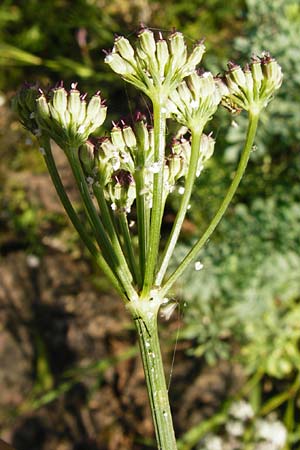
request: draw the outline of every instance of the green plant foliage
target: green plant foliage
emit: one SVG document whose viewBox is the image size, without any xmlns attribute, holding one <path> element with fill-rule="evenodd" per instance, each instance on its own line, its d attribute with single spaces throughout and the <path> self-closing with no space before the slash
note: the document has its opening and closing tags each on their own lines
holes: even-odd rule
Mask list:
<svg viewBox="0 0 300 450">
<path fill-rule="evenodd" d="M 267 199 L 257 198 L 248 206 L 238 203 L 227 219 L 220 225 L 219 234 L 203 251 L 201 257 L 204 268 L 197 276 L 191 271 L 186 280 L 185 298 L 187 306 L 184 319 L 186 324 L 183 333 L 184 337 L 195 339 L 198 344 L 192 351 L 197 355 L 204 354 L 209 362 L 214 362 L 218 356 L 224 357 L 230 354 L 232 338 L 247 346 L 242 350 L 247 357 L 246 365 L 251 373 L 264 364 L 266 373 L 280 378 L 297 366 L 298 356 L 297 341 L 299 337 L 298 317 L 299 309 L 296 302 L 299 297 L 300 287 L 300 280 L 299 276 L 300 260 L 298 249 L 300 245 L 299 227 L 300 213 L 300 186 L 294 186 L 288 193 L 281 188 Z M 278 333 L 279 327 L 281 331 L 286 329 L 286 333 Z M 293 345 L 293 350 L 285 351 Z M 286 359 L 278 358 L 284 354 Z M 185 252 L 184 245 L 180 251 Z M 277 334 L 279 342 L 274 338 Z"/>
</svg>

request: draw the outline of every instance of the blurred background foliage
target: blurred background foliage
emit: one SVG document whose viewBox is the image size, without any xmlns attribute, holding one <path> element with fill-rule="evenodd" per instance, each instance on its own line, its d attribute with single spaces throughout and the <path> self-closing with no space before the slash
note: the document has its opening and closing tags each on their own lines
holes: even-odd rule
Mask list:
<svg viewBox="0 0 300 450">
<path fill-rule="evenodd" d="M 13 173 L 31 170 L 35 173 L 43 173 L 44 169 L 35 146 L 20 128 L 9 111 L 10 99 L 17 87 L 25 80 L 53 84 L 62 79 L 68 84 L 79 80 L 80 89 L 93 92 L 99 89 L 108 100 L 110 119 L 125 115 L 137 106 L 146 107 L 145 101 L 107 69 L 103 63 L 102 49 L 111 49 L 114 34 L 123 34 L 133 39 L 140 22 L 163 31 L 176 28 L 183 32 L 190 43 L 202 37 L 206 37 L 207 51 L 204 60 L 205 67 L 217 73 L 225 69 L 228 58 L 243 64 L 254 54 L 267 50 L 278 59 L 284 71 L 284 83 L 279 93 L 263 115 L 249 167 L 235 200 L 215 234 L 200 256 L 205 268 L 201 272 L 189 271 L 178 286 L 175 294 L 186 307 L 182 309 L 182 327 L 179 338 L 190 343 L 188 351 L 192 358 L 201 358 L 209 365 L 217 364 L 220 359 L 229 358 L 238 360 L 252 385 L 246 395 L 257 413 L 266 414 L 275 409 L 289 431 L 289 440 L 284 449 L 294 448 L 300 435 L 296 418 L 300 415 L 299 383 L 291 390 L 299 376 L 300 358 L 300 147 L 300 4 L 298 0 L 240 0 L 195 0 L 187 1 L 113 0 L 26 0 L 2 0 L 0 7 L 0 80 L 1 106 L 5 109 L 1 116 L 0 149 L 1 158 L 0 169 L 0 224 L 5 232 L 0 241 L 4 243 L 7 235 L 15 235 L 27 252 L 39 254 L 43 252 L 40 235 L 51 228 L 54 235 L 68 226 L 61 214 L 44 214 L 42 219 L 36 206 L 28 200 L 26 187 L 12 181 Z M 176 253 L 176 259 L 182 258 L 199 233 L 205 229 L 221 201 L 235 169 L 245 132 L 246 120 L 244 115 L 230 117 L 226 111 L 220 111 L 210 126 L 217 140 L 215 156 L 195 187 L 185 233 Z M 175 196 L 168 206 L 171 217 L 178 201 Z M 204 434 L 195 430 L 199 440 Z M 71 240 L 74 244 L 74 234 L 70 231 Z M 192 448 L 192 439 L 185 448 Z"/>
</svg>

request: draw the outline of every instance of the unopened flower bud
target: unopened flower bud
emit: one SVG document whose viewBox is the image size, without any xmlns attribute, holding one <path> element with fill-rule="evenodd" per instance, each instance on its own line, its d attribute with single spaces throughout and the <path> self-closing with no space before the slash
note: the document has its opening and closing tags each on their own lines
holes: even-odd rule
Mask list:
<svg viewBox="0 0 300 450">
<path fill-rule="evenodd" d="M 156 44 L 154 36 L 152 31 L 146 28 L 144 28 L 139 32 L 138 37 L 140 46 L 143 52 L 150 58 L 154 58 L 155 56 L 156 48 Z"/>
<path fill-rule="evenodd" d="M 133 177 L 130 172 L 123 170 L 119 170 L 112 174 L 111 180 L 108 186 L 108 190 L 109 196 L 111 201 L 112 209 L 117 212 L 124 212 L 129 213 L 132 205 L 136 197 L 136 192 L 135 185 Z"/>
<path fill-rule="evenodd" d="M 42 94 L 37 98 L 36 103 L 37 112 L 36 110 L 37 115 L 37 119 L 39 123 L 39 124 L 43 126 L 43 122 L 46 121 L 48 124 L 48 122 L 50 118 L 50 112 L 48 104 L 46 98 L 44 94 Z"/>
<path fill-rule="evenodd" d="M 147 152 L 149 148 L 149 133 L 146 124 L 142 121 L 137 121 L 135 125 L 135 130 L 139 149 L 143 152 Z"/>
<path fill-rule="evenodd" d="M 13 99 L 12 106 L 14 110 L 19 116 L 21 122 L 30 132 L 34 133 L 38 126 L 36 119 L 36 99 L 39 95 L 38 90 L 36 86 L 32 85 L 25 84 L 19 91 Z"/>
<path fill-rule="evenodd" d="M 187 56 L 187 50 L 183 35 L 179 32 L 174 32 L 169 38 L 170 45 L 171 61 L 170 59 L 171 65 L 170 70 L 174 71 L 174 72 L 180 68 L 185 65 Z"/>
<path fill-rule="evenodd" d="M 125 142 L 124 140 L 122 131 L 120 127 L 116 126 L 114 126 L 111 131 L 111 139 L 114 146 L 118 149 L 122 151 L 125 147 Z"/>
<path fill-rule="evenodd" d="M 134 50 L 130 43 L 126 38 L 122 36 L 118 36 L 115 40 L 114 44 L 115 48 L 115 50 L 119 53 L 121 57 L 130 62 L 136 64 L 135 59 Z"/>
<path fill-rule="evenodd" d="M 201 137 L 200 148 L 201 149 L 199 149 L 202 162 L 204 162 L 206 161 L 212 156 L 214 151 L 215 141 L 210 135 L 207 135 L 203 133 Z"/>
<path fill-rule="evenodd" d="M 95 124 L 98 120 L 98 117 L 101 111 L 102 105 L 100 96 L 97 94 L 93 96 L 92 97 L 88 104 L 86 112 L 86 119 L 91 122 Z"/>
<path fill-rule="evenodd" d="M 175 31 L 177 32 L 172 33 L 169 38 L 170 46 L 171 55 L 181 57 L 182 55 L 186 53 L 186 46 L 183 34 L 180 32 Z M 183 63 L 186 61 L 182 61 Z"/>
<path fill-rule="evenodd" d="M 78 114 L 79 115 L 81 107 L 80 92 L 76 89 L 71 89 L 71 90 L 68 97 L 68 110 L 70 113 L 72 117 L 77 118 Z"/>
<path fill-rule="evenodd" d="M 156 46 L 156 57 L 160 76 L 162 79 L 165 75 L 165 70 L 167 65 L 169 61 L 169 51 L 167 43 L 164 39 L 161 39 L 157 41 Z"/>
<path fill-rule="evenodd" d="M 53 90 L 53 95 L 52 104 L 54 109 L 58 114 L 62 121 L 63 123 L 65 120 L 65 113 L 67 109 L 67 94 L 66 90 L 62 87 L 60 87 Z"/>
<path fill-rule="evenodd" d="M 258 93 L 260 91 L 261 85 L 264 77 L 263 74 L 261 66 L 261 62 L 259 58 L 253 57 L 252 59 L 251 68 L 251 72 L 253 77 L 254 85 Z"/>
<path fill-rule="evenodd" d="M 201 62 L 203 55 L 205 52 L 205 46 L 202 41 L 195 45 L 192 51 L 187 60 L 186 67 L 187 67 L 186 72 L 187 75 L 193 71 L 194 71 L 197 65 Z"/>
<path fill-rule="evenodd" d="M 134 69 L 129 62 L 128 62 L 124 59 L 117 53 L 114 53 L 114 52 L 109 54 L 105 57 L 104 62 L 108 64 L 114 72 L 124 76 L 130 75 L 134 73 Z"/>
<path fill-rule="evenodd" d="M 188 107 L 192 106 L 191 105 L 192 99 L 191 92 L 187 85 L 185 81 L 184 81 L 180 83 L 177 90 L 182 102 Z"/>
<path fill-rule="evenodd" d="M 262 70 L 268 84 L 269 84 L 270 88 L 275 90 L 279 89 L 282 83 L 283 75 L 282 77 L 282 72 L 281 68 L 274 58 L 272 58 L 269 54 L 265 54 L 262 58 Z"/>
<path fill-rule="evenodd" d="M 95 165 L 95 147 L 93 143 L 89 141 L 87 141 L 79 147 L 79 157 L 83 167 L 84 171 L 87 175 L 92 175 Z"/>
<path fill-rule="evenodd" d="M 131 127 L 129 126 L 125 126 L 122 131 L 123 133 L 123 137 L 126 145 L 129 149 L 133 149 L 136 148 L 137 144 L 136 137 Z"/>
</svg>

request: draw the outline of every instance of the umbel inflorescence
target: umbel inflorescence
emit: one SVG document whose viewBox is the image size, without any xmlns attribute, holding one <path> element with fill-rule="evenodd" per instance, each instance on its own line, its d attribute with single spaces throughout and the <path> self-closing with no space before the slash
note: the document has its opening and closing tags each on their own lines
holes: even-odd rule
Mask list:
<svg viewBox="0 0 300 450">
<path fill-rule="evenodd" d="M 174 249 L 188 204 L 195 177 L 199 176 L 208 159 L 212 156 L 215 142 L 211 135 L 202 133 L 205 127 L 221 104 L 234 111 L 246 110 L 250 116 L 257 116 L 268 103 L 282 82 L 281 68 L 269 54 L 265 53 L 260 57 L 255 56 L 243 69 L 237 64 L 230 62 L 226 74 L 216 77 L 199 67 L 205 48 L 203 41 L 198 41 L 189 52 L 183 35 L 176 31 L 164 38 L 160 32 L 156 37 L 150 29 L 143 27 L 138 34 L 135 47 L 123 36 L 116 37 L 113 49 L 105 54 L 105 62 L 114 71 L 149 97 L 153 105 L 153 117 L 150 126 L 143 114 L 137 113 L 133 124 L 126 124 L 122 121 L 114 125 L 110 133 L 99 137 L 99 129 L 106 118 L 107 108 L 99 92 L 90 98 L 79 92 L 75 82 L 67 92 L 62 83 L 46 92 L 34 85 L 24 85 L 15 98 L 14 105 L 22 123 L 37 137 L 42 152 L 47 159 L 51 158 L 51 140 L 55 141 L 67 155 L 80 190 L 97 246 L 97 250 L 103 257 L 104 262 L 126 300 L 136 299 L 143 292 L 149 295 L 150 290 L 161 286 L 172 253 Z M 179 181 L 184 195 L 174 231 L 161 260 L 159 256 L 159 240 L 161 221 L 167 197 L 175 188 Z M 167 118 L 182 124 L 182 134 L 174 137 L 167 149 L 165 137 L 165 125 Z M 137 218 L 138 244 L 133 245 L 127 216 L 134 207 Z M 116 274 L 115 267 L 124 265 L 123 276 Z M 98 210 L 94 205 L 92 196 L 98 200 Z M 123 277 L 128 281 L 125 289 Z M 113 239 L 111 227 L 115 230 Z"/>
<path fill-rule="evenodd" d="M 80 92 L 74 82 L 68 92 L 62 83 L 46 92 L 35 85 L 24 85 L 14 99 L 14 106 L 23 125 L 36 136 L 43 156 L 59 197 L 71 221 L 96 262 L 120 295 L 132 316 L 137 329 L 159 450 L 176 450 L 176 444 L 159 346 L 157 331 L 157 316 L 159 308 L 168 303 L 168 293 L 184 270 L 194 261 L 223 216 L 242 178 L 252 149 L 260 113 L 267 105 L 281 85 L 282 73 L 279 64 L 266 52 L 260 57 L 256 56 L 243 68 L 230 61 L 228 69 L 223 75 L 215 76 L 199 67 L 205 50 L 203 41 L 197 42 L 189 52 L 182 33 L 174 31 L 165 38 L 159 32 L 156 36 L 150 29 L 142 27 L 133 46 L 124 36 L 116 37 L 112 51 L 106 52 L 105 63 L 118 75 L 149 97 L 152 104 L 152 116 L 147 119 L 142 113 L 137 113 L 132 123 L 115 122 L 110 132 L 102 135 L 100 127 L 105 121 L 107 108 L 99 92 L 90 98 Z M 194 183 L 213 154 L 215 142 L 206 126 L 221 105 L 233 112 L 247 111 L 248 127 L 239 165 L 222 203 L 205 231 L 172 273 L 168 275 L 168 269 L 189 204 Z M 85 210 L 85 220 L 80 219 L 65 190 L 52 153 L 52 140 L 60 147 L 69 161 Z M 162 245 L 161 240 L 162 221 L 167 198 L 177 187 L 182 194 L 178 211 L 168 239 Z M 171 139 L 166 139 L 167 120 L 178 122 L 180 131 Z M 195 267 L 199 270 L 203 265 L 198 261 Z"/>
</svg>

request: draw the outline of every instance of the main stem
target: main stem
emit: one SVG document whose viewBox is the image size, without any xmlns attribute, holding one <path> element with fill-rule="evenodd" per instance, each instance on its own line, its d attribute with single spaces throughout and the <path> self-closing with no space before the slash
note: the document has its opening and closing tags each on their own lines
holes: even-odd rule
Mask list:
<svg viewBox="0 0 300 450">
<path fill-rule="evenodd" d="M 134 302 L 130 302 L 127 306 L 131 313 L 136 327 L 145 376 L 150 404 L 157 442 L 158 450 L 177 450 L 176 442 L 171 413 L 160 347 L 159 342 L 157 319 L 158 310 L 159 306 L 154 299 L 147 299 Z"/>
<path fill-rule="evenodd" d="M 159 93 L 153 103 L 154 136 L 154 163 L 159 165 L 158 173 L 154 173 L 153 182 L 153 202 L 152 206 L 148 256 L 146 262 L 144 285 L 142 297 L 147 298 L 153 285 L 154 279 L 154 275 L 156 267 L 160 240 L 160 232 L 162 219 L 163 203 L 163 194 L 164 172 L 163 167 L 164 163 L 165 149 L 166 117 L 165 111 L 163 112 L 162 102 Z"/>
</svg>

